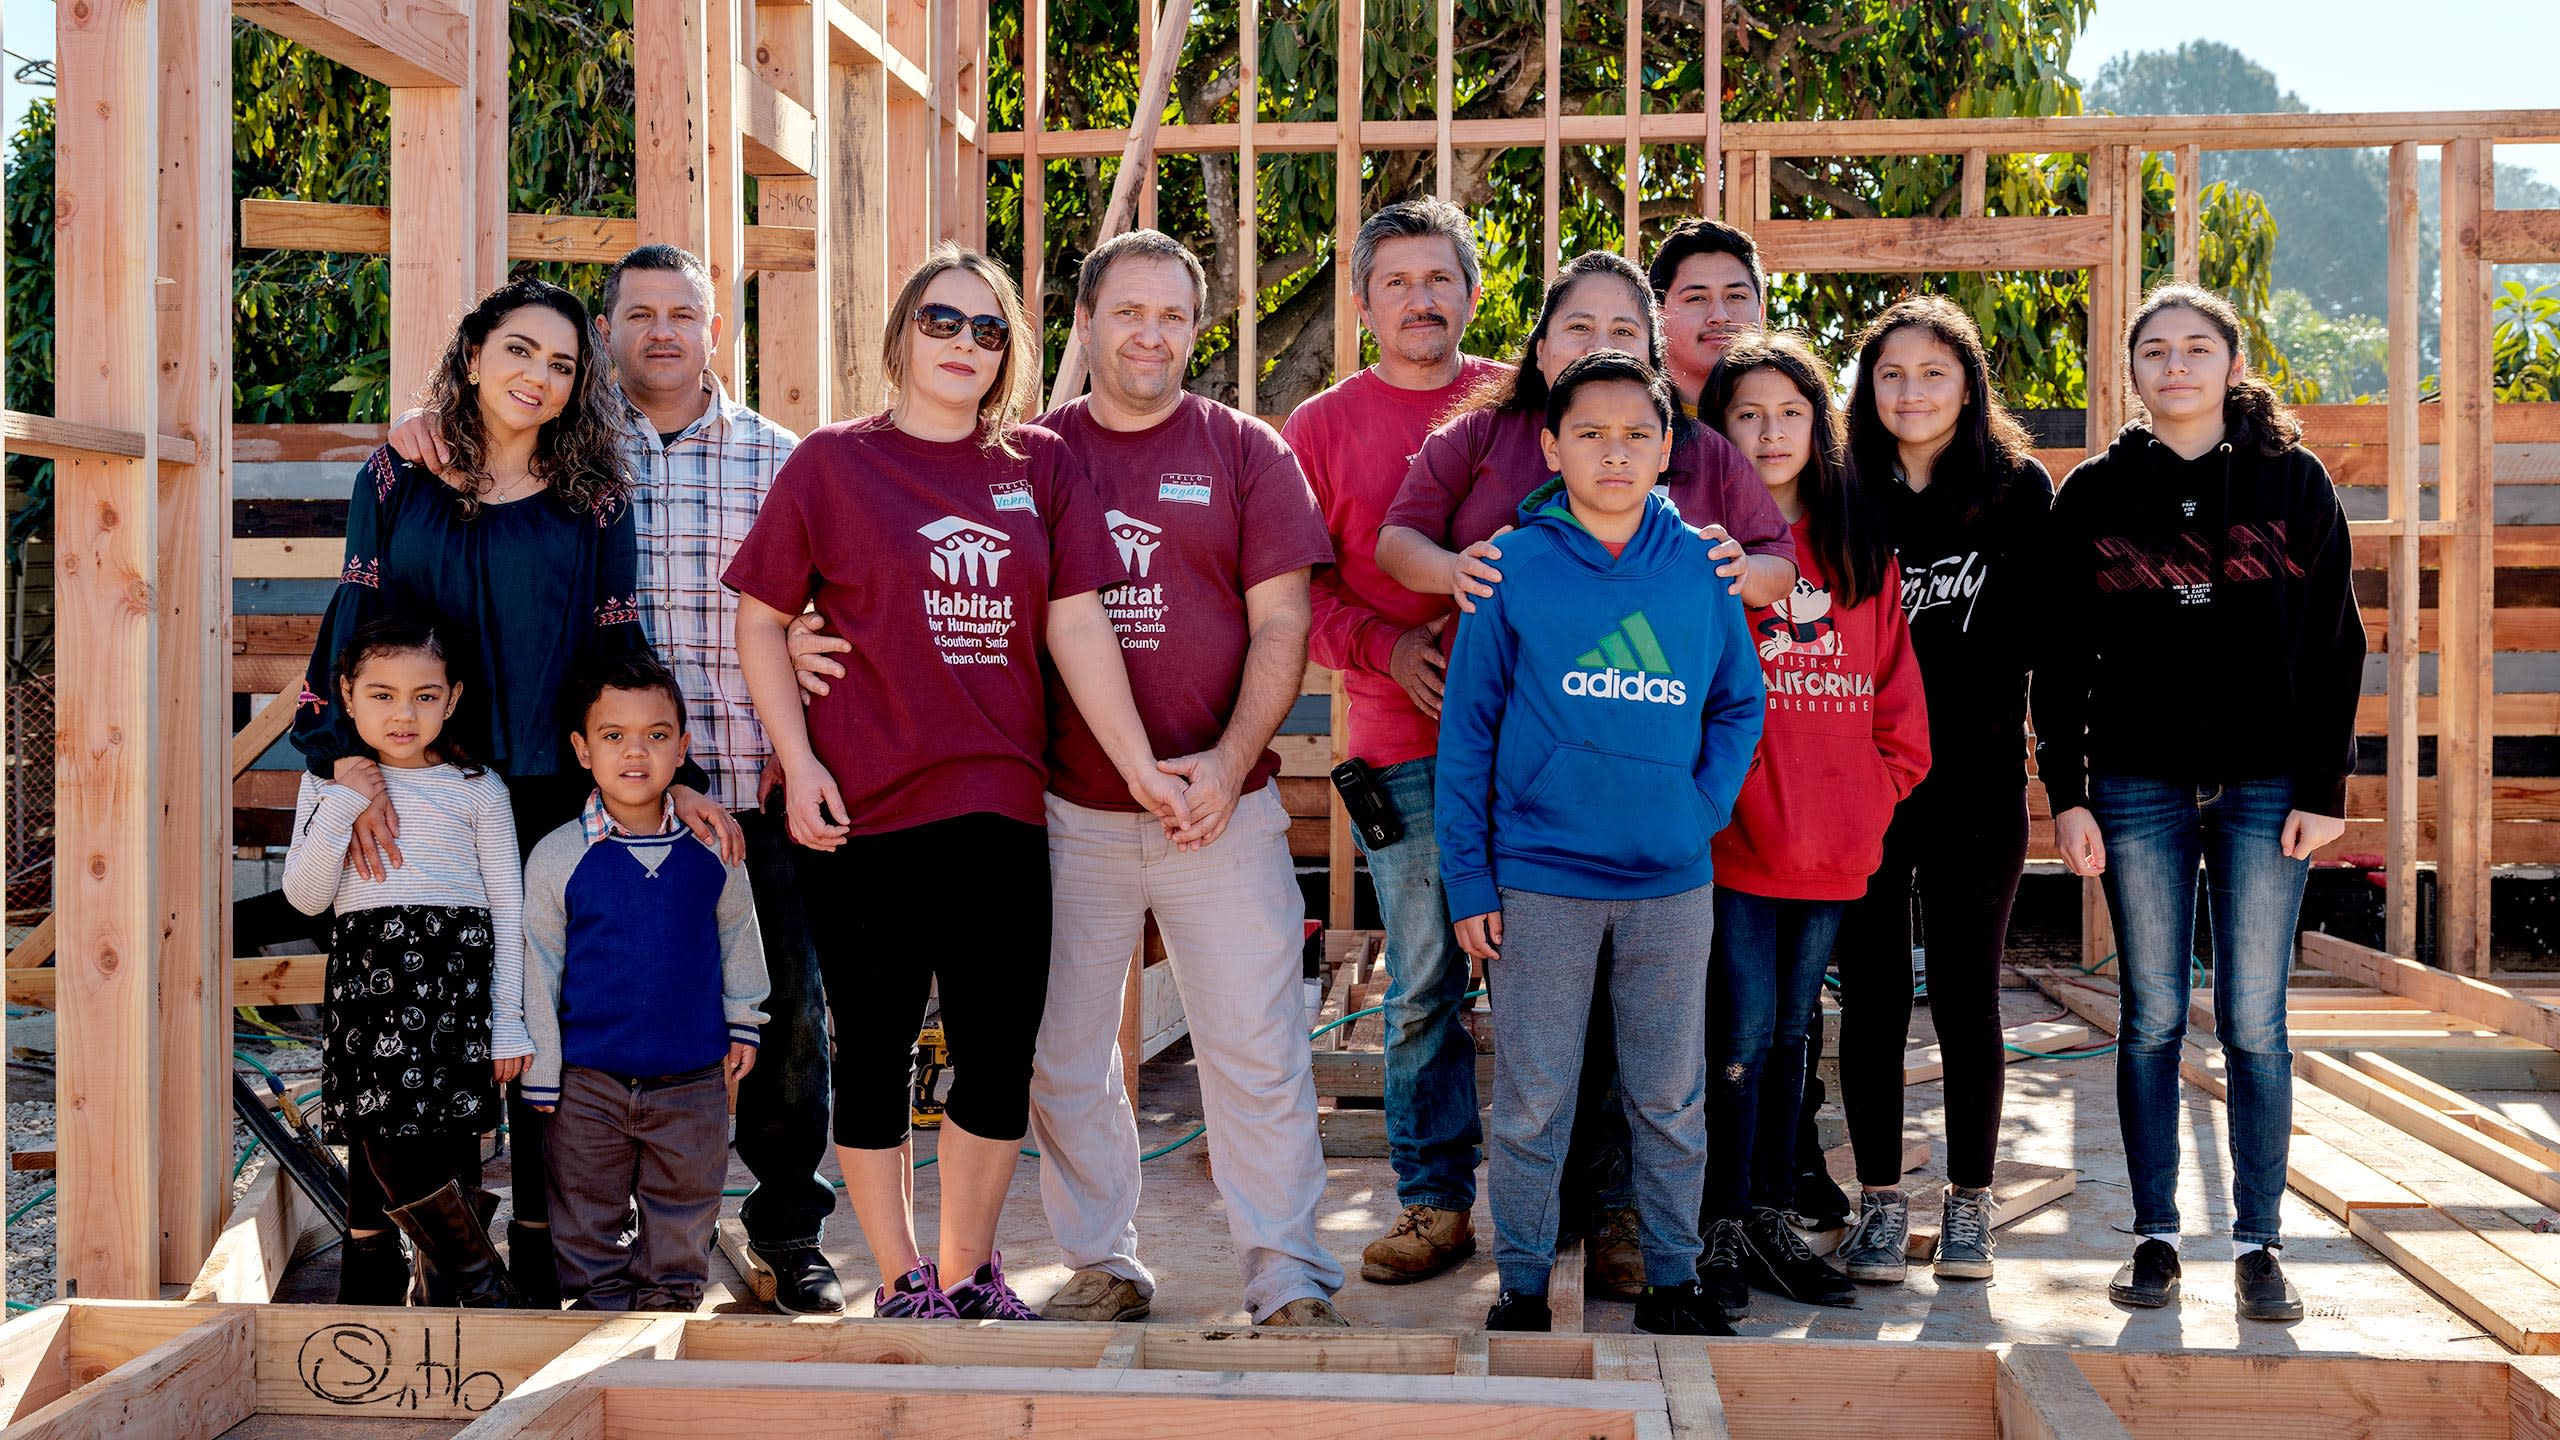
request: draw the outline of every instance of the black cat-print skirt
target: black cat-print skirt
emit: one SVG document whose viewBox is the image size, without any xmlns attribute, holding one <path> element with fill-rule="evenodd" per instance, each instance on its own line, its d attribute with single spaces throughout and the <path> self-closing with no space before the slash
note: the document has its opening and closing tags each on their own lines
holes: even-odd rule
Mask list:
<svg viewBox="0 0 2560 1440">
<path fill-rule="evenodd" d="M 486 1133 L 503 1118 L 491 1062 L 491 1004 L 494 926 L 485 907 L 407 904 L 338 914 L 327 968 L 323 1045 L 323 1131 L 332 1142 Z"/>
</svg>

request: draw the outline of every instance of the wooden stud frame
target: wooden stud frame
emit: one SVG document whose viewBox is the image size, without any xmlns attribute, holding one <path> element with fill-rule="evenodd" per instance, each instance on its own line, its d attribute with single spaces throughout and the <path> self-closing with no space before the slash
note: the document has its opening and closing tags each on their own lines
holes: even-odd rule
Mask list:
<svg viewBox="0 0 2560 1440">
<path fill-rule="evenodd" d="M 2551 1362 L 2530 1359 L 2075 1351 L 2054 1346 L 1376 1331 L 1346 1333 L 1075 1324 L 1028 1325 L 195 1304 L 83 1302 L 46 1307 L 0 1330 L 0 1437 L 55 1437 L 116 1432 L 206 1440 L 254 1416 L 325 1416 L 358 1437 L 372 1420 L 464 1422 L 457 1440 L 685 1437 L 744 1418 L 757 1430 L 1061 1434 L 1144 1429 L 1300 1438 L 1384 1429 L 1415 1437 L 1625 1437 L 1631 1440 L 1735 1440 L 1798 1434 L 1816 1409 L 1837 1432 L 1961 1438 L 1991 1434 L 2106 1440 L 2139 1429 L 2211 1439 L 2316 1431 L 2341 1437 L 2553 1433 L 2560 1383 Z"/>
</svg>

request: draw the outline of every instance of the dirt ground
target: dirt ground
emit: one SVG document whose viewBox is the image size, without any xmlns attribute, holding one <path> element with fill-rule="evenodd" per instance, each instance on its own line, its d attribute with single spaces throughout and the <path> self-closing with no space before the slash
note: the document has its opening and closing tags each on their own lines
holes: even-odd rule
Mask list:
<svg viewBox="0 0 2560 1440">
<path fill-rule="evenodd" d="M 2113 1098 L 2111 1058 L 2065 1062 L 2029 1061 L 2009 1067 L 2002 1153 L 2017 1160 L 2077 1168 L 2077 1192 L 2000 1230 L 1997 1280 L 1938 1284 L 1921 1265 L 1904 1286 L 1864 1287 L 1855 1310 L 1817 1310 L 1758 1295 L 1742 1327 L 1748 1334 L 2291 1352 L 2401 1353 L 2434 1356 L 2501 1353 L 2496 1342 L 2423 1290 L 2329 1217 L 2289 1192 L 2284 1206 L 2287 1266 L 2308 1302 L 2306 1319 L 2289 1325 L 2244 1324 L 2235 1316 L 2228 1277 L 2228 1166 L 2218 1105 L 2188 1089 L 2180 1205 L 2187 1222 L 2187 1284 L 2181 1307 L 2136 1313 L 2108 1302 L 2104 1283 L 2131 1250 L 2131 1208 Z M 1382 1287 L 1357 1279 L 1359 1250 L 1397 1214 L 1391 1169 L 1383 1158 L 1332 1161 L 1321 1225 L 1324 1241 L 1352 1276 L 1336 1302 L 1357 1325 L 1445 1328 L 1478 1325 L 1495 1292 L 1489 1206 L 1480 1193 L 1474 1220 L 1485 1251 L 1458 1269 L 1417 1285 Z M 1142 1257 L 1158 1277 L 1152 1321 L 1208 1325 L 1245 1323 L 1239 1281 L 1204 1143 L 1197 1142 L 1147 1165 L 1140 1217 Z M 1015 1180 L 998 1238 L 1018 1288 L 1036 1305 L 1066 1281 L 1039 1205 L 1037 1161 L 1025 1160 Z M 1187 1133 L 1199 1120 L 1197 1089 L 1186 1043 L 1145 1066 L 1141 1091 L 1141 1142 L 1149 1149 Z M 824 1244 L 864 1315 L 878 1280 L 848 1210 L 840 1206 L 825 1225 Z M 334 1294 L 334 1252 L 316 1256 L 287 1279 L 287 1298 L 327 1299 Z M 715 1255 L 707 1310 L 759 1310 L 726 1260 Z M 1941 1086 L 1925 1084 L 1909 1091 L 1912 1134 L 1940 1135 Z M 2032 990 L 2005 992 L 2011 1024 L 2047 1019 L 2055 1007 Z M 1594 1300 L 1587 1309 L 1588 1330 L 1625 1331 L 1633 1307 Z M 937 1191 L 930 1168 L 918 1176 L 919 1229 L 930 1247 Z M 1914 1046 L 1930 1042 L 1926 1008 L 1915 1017 Z M 753 1179 L 732 1162 L 732 1189 Z M 930 1132 L 922 1133 L 918 1156 L 931 1152 Z M 1936 1155 L 1920 1174 L 1943 1173 Z"/>
</svg>

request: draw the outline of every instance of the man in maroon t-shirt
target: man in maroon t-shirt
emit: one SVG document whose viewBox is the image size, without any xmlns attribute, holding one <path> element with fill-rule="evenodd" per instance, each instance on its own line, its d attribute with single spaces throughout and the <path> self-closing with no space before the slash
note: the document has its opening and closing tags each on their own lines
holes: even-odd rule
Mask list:
<svg viewBox="0 0 2560 1440">
<path fill-rule="evenodd" d="M 1092 393 L 1041 417 L 1085 461 L 1122 573 L 1103 593 L 1154 753 L 1189 785 L 1191 823 L 1179 828 L 1142 810 L 1061 687 L 1053 691 L 1047 808 L 1053 899 L 1051 972 L 1031 1094 L 1045 1210 L 1075 1276 L 1042 1309 L 1050 1319 L 1131 1320 L 1148 1313 L 1155 1281 L 1136 1256 L 1140 1169 L 1134 1117 L 1117 1046 L 1128 967 L 1150 912 L 1166 942 L 1199 1066 L 1213 1173 L 1226 1206 L 1250 1315 L 1260 1324 L 1344 1326 L 1329 1299 L 1344 1277 L 1316 1230 L 1325 1177 L 1301 994 L 1305 904 L 1296 882 L 1270 742 L 1301 690 L 1309 625 L 1309 571 L 1332 557 L 1321 515 L 1291 452 L 1268 424 L 1183 389 L 1208 292 L 1199 261 L 1168 235 L 1141 229 L 1100 245 L 1083 261 L 1075 317 L 1091 367 Z"/>
<path fill-rule="evenodd" d="M 1364 1249 L 1362 1276 L 1375 1283 L 1406 1283 L 1440 1273 L 1476 1251 L 1470 1218 L 1481 1145 L 1475 1046 L 1462 1015 L 1471 966 L 1455 942 L 1444 898 L 1432 818 L 1444 651 L 1438 640 L 1453 610 L 1448 595 L 1417 594 L 1385 575 L 1375 559 L 1380 526 L 1424 437 L 1476 387 L 1505 373 L 1499 364 L 1468 355 L 1459 347 L 1482 292 L 1475 238 L 1463 211 L 1431 199 L 1390 204 L 1365 221 L 1352 246 L 1353 295 L 1363 324 L 1378 340 L 1381 359 L 1298 406 L 1283 427 L 1324 510 L 1337 561 L 1315 578 L 1312 655 L 1342 673 L 1348 703 L 1347 750 L 1375 770 L 1380 789 L 1403 819 L 1402 838 L 1374 849 L 1359 831 L 1386 933 L 1385 1118 L 1401 1213 L 1389 1231 Z"/>
</svg>

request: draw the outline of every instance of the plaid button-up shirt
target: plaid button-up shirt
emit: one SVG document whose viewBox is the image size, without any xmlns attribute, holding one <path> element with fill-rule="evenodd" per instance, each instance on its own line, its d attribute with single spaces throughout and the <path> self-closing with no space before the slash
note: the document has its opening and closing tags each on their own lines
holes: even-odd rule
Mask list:
<svg viewBox="0 0 2560 1440">
<path fill-rule="evenodd" d="M 645 414 L 625 402 L 639 549 L 640 620 L 659 658 L 670 667 L 684 689 L 692 756 L 711 778 L 710 799 L 731 810 L 751 809 L 770 750 L 753 709 L 734 645 L 736 598 L 720 581 L 799 437 L 728 398 L 716 380 L 711 380 L 711 402 L 701 416 L 664 445 Z"/>
</svg>

